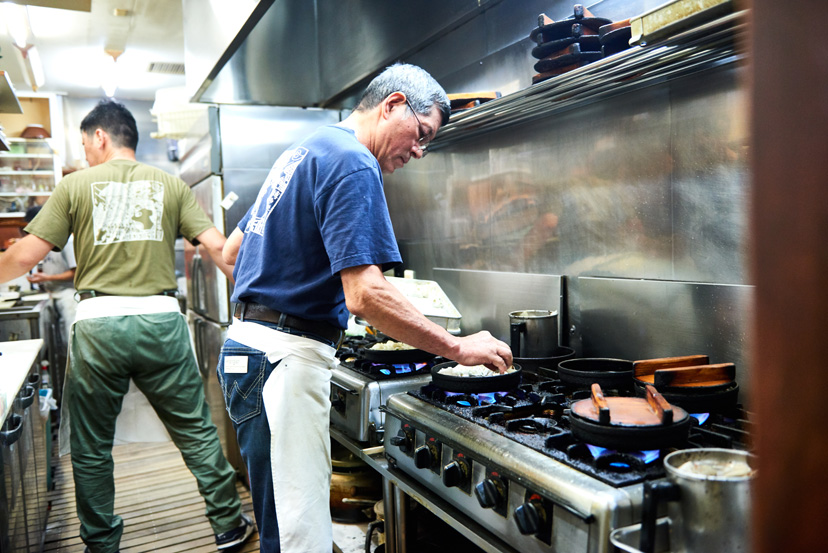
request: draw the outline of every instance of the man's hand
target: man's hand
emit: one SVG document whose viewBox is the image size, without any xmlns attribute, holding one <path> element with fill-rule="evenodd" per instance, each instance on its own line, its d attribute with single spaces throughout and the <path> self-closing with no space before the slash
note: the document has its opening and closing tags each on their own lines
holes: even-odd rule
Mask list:
<svg viewBox="0 0 828 553">
<path fill-rule="evenodd" d="M 41 283 L 46 282 L 52 280 L 51 276 L 41 272 L 36 272 L 26 277 L 30 283 Z"/>
<path fill-rule="evenodd" d="M 511 349 L 507 344 L 495 338 L 487 331 L 481 331 L 472 335 L 459 338 L 458 353 L 449 357 L 462 365 L 471 366 L 482 364 L 492 370 L 503 374 L 512 366 L 513 360 Z"/>
</svg>

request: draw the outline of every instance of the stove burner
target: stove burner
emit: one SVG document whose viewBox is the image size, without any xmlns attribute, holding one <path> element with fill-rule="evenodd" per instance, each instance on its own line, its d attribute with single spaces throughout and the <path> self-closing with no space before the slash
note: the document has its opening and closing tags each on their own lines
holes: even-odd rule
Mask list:
<svg viewBox="0 0 828 553">
<path fill-rule="evenodd" d="M 531 418 L 526 418 L 524 419 L 510 420 L 506 422 L 506 429 L 510 431 L 514 431 L 525 434 L 545 434 L 558 424 L 553 419 Z"/>
<path fill-rule="evenodd" d="M 693 414 L 692 413 L 689 415 L 697 419 L 699 425 L 703 425 L 708 419 L 711 413 L 707 413 Z"/>
<path fill-rule="evenodd" d="M 451 394 L 431 383 L 408 393 L 414 396 L 552 457 L 557 460 L 613 486 L 619 487 L 664 477 L 666 472 L 660 459 L 674 449 L 646 451 L 615 451 L 598 448 L 580 441 L 570 431 L 569 408 L 573 401 L 590 397 L 590 392 L 586 390 L 575 391 L 569 389 L 558 380 L 541 375 L 524 374 L 523 383 L 517 389 L 491 394 L 487 402 L 480 399 L 486 394 Z M 695 414 L 689 438 L 685 447 L 717 447 L 747 449 L 750 424 L 739 406 L 725 413 Z M 622 391 L 608 391 L 608 395 L 623 395 Z"/>
<path fill-rule="evenodd" d="M 480 405 L 478 397 L 473 394 L 454 393 L 446 392 L 446 398 L 445 400 L 447 404 L 453 404 L 465 407 L 472 407 Z"/>
</svg>

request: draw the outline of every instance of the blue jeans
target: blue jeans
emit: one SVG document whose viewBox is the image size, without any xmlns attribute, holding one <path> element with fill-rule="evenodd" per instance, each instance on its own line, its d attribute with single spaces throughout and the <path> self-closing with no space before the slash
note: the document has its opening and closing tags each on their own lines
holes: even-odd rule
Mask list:
<svg viewBox="0 0 828 553">
<path fill-rule="evenodd" d="M 280 553 L 279 531 L 274 500 L 274 492 L 271 468 L 270 441 L 270 428 L 263 404 L 262 396 L 264 384 L 279 363 L 270 363 L 263 352 L 246 346 L 228 338 L 221 349 L 217 370 L 217 375 L 223 392 L 228 414 L 234 426 L 241 453 L 248 472 L 252 500 L 260 538 L 260 552 L 265 553 Z M 226 357 L 242 356 L 247 358 L 247 369 L 245 373 L 225 372 Z M 299 333 L 285 328 L 282 331 L 311 338 L 334 347 L 332 343 L 317 336 Z M 274 329 L 279 328 L 276 324 L 257 321 L 255 323 Z"/>
</svg>

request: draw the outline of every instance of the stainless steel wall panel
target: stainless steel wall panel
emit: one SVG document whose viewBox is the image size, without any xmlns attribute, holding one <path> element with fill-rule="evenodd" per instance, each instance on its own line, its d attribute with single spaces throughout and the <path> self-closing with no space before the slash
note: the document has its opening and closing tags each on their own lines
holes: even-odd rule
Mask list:
<svg viewBox="0 0 828 553">
<path fill-rule="evenodd" d="M 676 272 L 689 281 L 694 274 L 704 281 L 738 284 L 748 282 L 747 268 L 748 212 L 750 205 L 750 192 L 747 162 L 748 133 L 746 91 L 737 86 L 745 77 L 741 68 L 732 68 L 712 72 L 701 82 L 697 79 L 682 79 L 671 84 L 671 154 L 673 165 L 673 211 Z"/>
<path fill-rule="evenodd" d="M 709 355 L 711 363 L 735 362 L 742 403 L 747 401 L 749 384 L 748 375 L 749 327 L 752 320 L 754 287 L 750 286 L 716 285 L 703 283 L 591 278 L 578 278 L 579 303 L 571 308 L 579 310 L 580 333 L 583 344 L 583 355 L 589 357 L 612 357 L 633 360 L 699 354 Z"/>
<path fill-rule="evenodd" d="M 222 162 L 225 170 L 229 168 L 252 169 L 270 169 L 278 157 L 296 141 L 308 135 L 321 126 L 338 123 L 340 119 L 340 112 L 333 110 L 309 109 L 266 106 L 221 106 L 219 114 L 221 134 Z"/>
<path fill-rule="evenodd" d="M 463 334 L 469 334 L 483 330 L 487 330 L 500 339 L 509 343 L 510 324 L 509 313 L 513 311 L 532 309 L 561 311 L 561 277 L 553 275 L 480 271 L 435 268 L 433 277 L 441 286 L 462 315 L 461 330 Z"/>
</svg>

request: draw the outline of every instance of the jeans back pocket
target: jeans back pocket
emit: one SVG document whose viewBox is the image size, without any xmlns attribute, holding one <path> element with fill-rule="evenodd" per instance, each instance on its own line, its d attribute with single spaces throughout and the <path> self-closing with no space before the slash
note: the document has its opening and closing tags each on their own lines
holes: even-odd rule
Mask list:
<svg viewBox="0 0 828 553">
<path fill-rule="evenodd" d="M 265 354 L 261 351 L 250 348 L 231 340 L 227 340 L 221 349 L 217 370 L 217 374 L 224 397 L 227 411 L 232 421 L 237 424 L 241 423 L 260 414 L 262 409 L 262 391 L 266 373 L 267 361 Z"/>
</svg>

